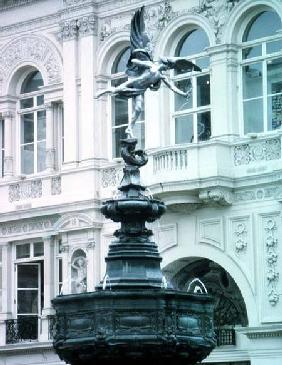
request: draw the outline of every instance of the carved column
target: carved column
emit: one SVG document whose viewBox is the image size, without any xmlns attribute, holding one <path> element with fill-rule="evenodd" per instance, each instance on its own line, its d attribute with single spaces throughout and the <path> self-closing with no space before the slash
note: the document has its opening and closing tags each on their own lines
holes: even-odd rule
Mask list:
<svg viewBox="0 0 282 365">
<path fill-rule="evenodd" d="M 53 107 L 51 102 L 45 104 L 46 116 L 46 163 L 45 161 L 46 167 L 46 171 L 50 172 L 54 171 L 55 165 L 55 156 L 54 135 L 54 128 Z"/>
<path fill-rule="evenodd" d="M 78 57 L 77 46 L 77 37 L 78 31 L 77 20 L 72 19 L 61 24 L 61 37 L 63 41 L 63 58 L 64 66 L 63 71 L 64 93 L 64 119 L 65 123 L 64 128 L 64 163 L 65 167 L 75 167 L 78 160 L 78 101 L 77 78 L 77 61 Z"/>
<path fill-rule="evenodd" d="M 10 111 L 7 111 L 2 113 L 2 115 L 4 119 L 4 129 L 5 133 L 4 136 L 4 148 L 5 152 L 4 159 L 4 177 L 11 177 L 13 174 L 13 121 L 15 116 L 14 112 Z"/>
<path fill-rule="evenodd" d="M 97 18 L 93 15 L 89 15 L 79 18 L 77 22 L 80 47 L 80 65 L 81 87 L 80 112 L 79 132 L 80 136 L 80 150 L 79 148 L 80 158 L 84 164 L 89 164 L 94 157 L 94 139 L 97 144 L 100 139 L 99 132 L 97 129 L 97 121 L 94 116 L 94 100 L 95 92 L 94 73 L 96 61 L 97 35 Z"/>
<path fill-rule="evenodd" d="M 48 324 L 49 316 L 54 314 L 54 311 L 52 307 L 51 301 L 54 297 L 55 293 L 55 287 L 54 289 L 55 281 L 55 277 L 54 272 L 55 274 L 54 246 L 54 242 L 53 237 L 49 236 L 43 237 L 44 245 L 44 300 L 42 314 L 42 332 L 40 336 L 41 341 L 48 340 L 49 331 Z"/>
</svg>

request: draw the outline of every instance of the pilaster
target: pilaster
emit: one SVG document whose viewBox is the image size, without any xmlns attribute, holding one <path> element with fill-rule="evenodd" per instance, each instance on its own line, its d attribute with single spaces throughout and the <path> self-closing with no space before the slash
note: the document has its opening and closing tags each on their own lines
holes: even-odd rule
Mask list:
<svg viewBox="0 0 282 365">
<path fill-rule="evenodd" d="M 45 104 L 46 116 L 46 167 L 46 171 L 49 172 L 53 172 L 55 168 L 55 155 L 54 134 L 54 125 L 53 110 L 53 106 L 51 102 Z"/>
<path fill-rule="evenodd" d="M 228 140 L 233 138 L 239 134 L 238 115 L 237 99 L 238 101 L 237 82 L 238 62 L 237 57 L 238 47 L 232 44 L 216 45 L 209 49 L 210 61 L 212 69 L 210 87 L 211 87 L 212 129 L 212 138 L 220 138 Z"/>
<path fill-rule="evenodd" d="M 6 178 L 10 178 L 13 174 L 14 163 L 13 148 L 13 124 L 15 117 L 15 113 L 12 111 L 6 111 L 2 113 L 2 115 L 4 119 L 4 148 L 5 152 L 4 159 L 4 177 Z"/>
<path fill-rule="evenodd" d="M 77 72 L 78 66 L 77 62 L 78 56 L 78 44 L 77 40 L 78 28 L 76 20 L 72 19 L 64 22 L 61 25 L 61 37 L 63 41 L 63 55 L 64 65 L 63 72 L 64 94 L 64 164 L 72 167 L 77 163 L 78 159 L 78 101 L 77 78 Z"/>
</svg>

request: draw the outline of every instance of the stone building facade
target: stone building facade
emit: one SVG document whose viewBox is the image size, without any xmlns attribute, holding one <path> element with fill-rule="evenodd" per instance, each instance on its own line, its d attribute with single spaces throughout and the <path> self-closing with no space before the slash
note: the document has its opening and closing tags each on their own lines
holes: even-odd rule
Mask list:
<svg viewBox="0 0 282 365">
<path fill-rule="evenodd" d="M 122 172 L 122 164 L 119 154 L 119 138 L 123 136 L 131 108 L 130 100 L 105 95 L 99 99 L 95 98 L 96 93 L 123 81 L 126 76 L 124 72 L 129 50 L 130 19 L 137 8 L 145 5 L 146 25 L 151 38 L 154 60 L 163 55 L 187 57 L 202 68 L 201 73 L 183 74 L 170 73 L 170 78 L 183 90 L 193 87 L 190 99 L 177 96 L 163 86 L 158 92 L 148 91 L 145 96 L 145 110 L 137 122 L 135 133 L 150 158 L 142 173 L 143 183 L 148 186 L 147 194 L 163 199 L 167 206 L 167 212 L 161 220 L 152 226 L 163 259 L 162 266 L 166 281 L 185 291 L 194 278 L 200 278 L 216 299 L 215 319 L 219 345 L 205 361 L 209 364 L 234 365 L 280 365 L 282 361 L 282 217 L 281 213 L 282 187 L 281 125 L 282 121 L 282 1 L 277 0 L 4 0 L 0 3 L 0 296 L 0 365 L 41 364 L 58 365 L 62 363 L 52 350 L 52 298 L 59 294 L 92 291 L 105 274 L 104 258 L 115 226 L 102 217 L 99 209 L 103 200 L 115 196 Z"/>
</svg>

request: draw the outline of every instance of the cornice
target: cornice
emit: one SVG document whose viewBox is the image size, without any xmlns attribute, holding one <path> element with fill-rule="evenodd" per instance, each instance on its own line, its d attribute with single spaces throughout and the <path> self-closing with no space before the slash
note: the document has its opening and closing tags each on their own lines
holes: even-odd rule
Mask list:
<svg viewBox="0 0 282 365">
<path fill-rule="evenodd" d="M 37 2 L 41 1 L 39 0 L 7 0 L 6 4 L 0 5 L 1 12 L 2 11 L 3 11 L 11 9 L 16 7 L 28 5 Z"/>
<path fill-rule="evenodd" d="M 250 339 L 260 339 L 267 338 L 282 337 L 282 326 L 272 325 L 274 326 L 270 326 L 264 327 L 263 326 L 259 327 L 241 328 L 243 329 L 237 328 L 236 327 L 236 332 L 241 333 L 245 335 Z"/>
</svg>

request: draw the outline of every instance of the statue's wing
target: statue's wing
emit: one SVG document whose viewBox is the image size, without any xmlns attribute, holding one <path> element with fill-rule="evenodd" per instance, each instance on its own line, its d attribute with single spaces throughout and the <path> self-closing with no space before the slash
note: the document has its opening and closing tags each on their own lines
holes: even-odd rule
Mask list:
<svg viewBox="0 0 282 365">
<path fill-rule="evenodd" d="M 192 62 L 187 60 L 187 59 L 180 57 L 164 57 L 160 60 L 167 65 L 167 67 L 171 69 L 175 69 L 178 73 L 183 73 L 193 71 L 198 71 L 198 72 L 202 71 L 201 68 Z"/>
<path fill-rule="evenodd" d="M 150 52 L 151 47 L 150 40 L 145 30 L 144 13 L 144 5 L 141 9 L 137 10 L 134 15 L 131 21 L 130 43 L 131 45 L 131 54 L 127 64 L 127 69 L 126 73 L 130 76 L 137 76 L 141 75 L 144 69 L 141 65 L 134 65 L 131 61 L 132 59 L 136 59 L 140 61 L 152 61 L 151 57 Z"/>
</svg>

